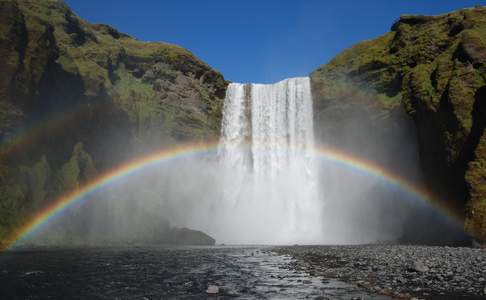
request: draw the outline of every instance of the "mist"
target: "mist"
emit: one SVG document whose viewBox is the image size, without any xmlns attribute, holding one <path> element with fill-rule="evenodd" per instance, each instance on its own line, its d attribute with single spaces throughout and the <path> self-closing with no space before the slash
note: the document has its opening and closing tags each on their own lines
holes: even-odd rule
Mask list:
<svg viewBox="0 0 486 300">
<path fill-rule="evenodd" d="M 191 157 L 183 156 L 144 168 L 109 185 L 65 212 L 59 217 L 42 227 L 29 242 L 39 244 L 167 243 L 175 242 L 180 227 L 204 232 L 221 244 L 354 244 L 385 242 L 403 242 L 432 244 L 463 242 L 465 236 L 460 225 L 421 199 L 414 197 L 383 179 L 312 154 L 315 147 L 321 145 L 333 147 L 380 165 L 411 182 L 423 183 L 414 128 L 404 114 L 398 113 L 379 125 L 389 129 L 385 136 L 373 129 L 366 114 L 357 112 L 337 126 L 332 117 L 313 120 L 312 101 L 309 78 L 294 78 L 271 85 L 231 84 L 228 88 L 224 109 L 221 139 L 217 153 L 197 153 Z M 447 238 L 439 233 L 447 231 Z"/>
</svg>

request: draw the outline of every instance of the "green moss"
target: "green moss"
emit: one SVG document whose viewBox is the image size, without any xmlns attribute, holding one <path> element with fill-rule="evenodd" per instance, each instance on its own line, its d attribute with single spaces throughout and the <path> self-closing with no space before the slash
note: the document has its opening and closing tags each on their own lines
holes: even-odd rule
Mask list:
<svg viewBox="0 0 486 300">
<path fill-rule="evenodd" d="M 213 97 L 209 94 L 207 90 L 199 88 L 198 90 L 199 96 L 206 105 L 207 109 L 208 117 L 205 118 L 205 122 L 207 126 L 214 127 L 219 127 L 220 122 L 222 118 L 223 103 L 220 99 Z"/>
<path fill-rule="evenodd" d="M 144 42 L 129 38 L 120 38 L 120 43 L 126 50 L 128 55 L 153 59 L 162 59 L 167 60 L 172 62 L 176 62 L 181 59 L 185 59 L 188 57 L 195 59 L 189 51 L 185 49 L 178 46 L 165 43 Z"/>
<path fill-rule="evenodd" d="M 409 87 L 414 98 L 419 99 L 425 104 L 424 107 L 433 112 L 437 111 L 439 107 L 440 101 L 439 95 L 437 95 L 430 79 L 433 70 L 434 64 L 421 64 L 412 69 L 410 73 L 410 78 Z"/>
<path fill-rule="evenodd" d="M 454 62 L 452 59 L 452 53 L 445 53 L 438 57 L 436 62 L 434 65 L 434 70 L 432 71 L 430 80 L 435 90 L 438 95 L 442 95 L 446 90 L 448 86 L 449 81 L 453 74 Z"/>
<path fill-rule="evenodd" d="M 38 207 L 46 200 L 48 193 L 49 183 L 51 170 L 48 162 L 47 161 L 46 156 L 42 156 L 42 158 L 30 168 L 26 170 L 26 173 L 31 197 L 32 204 L 34 207 Z"/>
<path fill-rule="evenodd" d="M 83 80 L 84 96 L 93 97 L 108 94 L 120 108 L 128 114 L 132 123 L 136 124 L 138 133 L 150 126 L 163 125 L 178 126 L 172 123 L 175 119 L 174 112 L 178 106 L 173 103 L 161 104 L 162 95 L 167 92 L 167 87 L 154 91 L 156 82 L 162 80 L 171 85 L 180 85 L 175 81 L 178 75 L 196 79 L 184 89 L 191 89 L 200 96 L 201 104 L 198 110 L 204 110 L 210 118 L 196 116 L 198 112 L 194 110 L 195 115 L 189 118 L 204 120 L 204 130 L 217 132 L 215 124 L 219 122 L 222 99 L 214 96 L 214 89 L 225 89 L 224 79 L 185 49 L 172 44 L 139 41 L 119 32 L 107 25 L 92 25 L 77 18 L 62 1 L 53 1 L 41 2 L 28 0 L 18 4 L 25 15 L 28 32 L 36 32 L 40 35 L 51 25 L 54 29 L 55 45 L 58 49 L 56 62 L 67 72 Z M 207 72 L 214 72 L 214 83 L 209 81 L 203 84 L 196 81 Z M 141 77 L 132 75 L 134 71 L 152 75 L 151 79 L 146 80 L 148 76 Z M 171 127 L 160 131 L 171 132 Z M 33 64 L 26 64 L 28 68 Z"/>
<path fill-rule="evenodd" d="M 79 179 L 80 171 L 77 159 L 73 156 L 68 162 L 64 164 L 58 172 L 55 179 L 55 188 L 56 194 L 62 194 L 63 191 L 76 190 L 79 186 Z"/>
<path fill-rule="evenodd" d="M 0 130 L 4 136 L 14 135 L 17 129 L 39 120 L 49 120 L 49 128 L 36 130 L 35 138 L 29 135 L 29 147 L 20 153 L 2 153 L 0 171 L 6 174 L 0 176 L 0 239 L 19 224 L 32 212 L 63 193 L 78 188 L 86 181 L 94 177 L 98 169 L 110 167 L 130 158 L 134 153 L 153 150 L 182 139 L 198 139 L 217 136 L 226 82 L 220 74 L 182 48 L 174 45 L 139 41 L 106 25 L 92 25 L 76 17 L 62 0 L 0 0 L 0 4 L 7 3 L 13 17 L 0 19 L 0 39 L 7 39 L 0 47 L 0 65 L 3 71 L 0 83 L 0 98 L 7 101 L 0 101 Z M 50 117 L 67 112 L 69 117 L 62 118 L 62 124 L 58 124 Z M 120 145 L 126 146 L 126 152 L 122 151 Z M 119 154 L 106 156 L 106 152 Z"/>
<path fill-rule="evenodd" d="M 342 74 L 342 70 L 346 70 L 346 73 L 359 73 L 365 70 L 367 66 L 372 68 L 372 65 L 386 65 L 390 63 L 388 54 L 389 44 L 394 37 L 394 33 L 388 33 L 374 40 L 366 41 L 360 43 L 346 50 L 337 56 L 321 69 L 322 71 L 326 72 L 335 73 L 335 75 Z"/>
<path fill-rule="evenodd" d="M 53 191 L 54 195 L 59 195 L 65 192 L 77 189 L 83 183 L 90 178 L 91 178 L 97 173 L 91 157 L 84 149 L 82 143 L 77 143 L 74 147 L 71 158 L 61 166 L 54 179 Z"/>
<path fill-rule="evenodd" d="M 317 120 L 330 118 L 339 106 L 339 115 L 345 120 L 347 113 L 351 116 L 358 110 L 364 111 L 370 120 L 381 120 L 402 105 L 415 122 L 423 168 L 433 189 L 458 202 L 475 198 L 467 205 L 468 212 L 475 211 L 475 217 L 469 218 L 466 228 L 486 242 L 486 230 L 484 226 L 486 218 L 483 207 L 486 196 L 484 189 L 472 188 L 480 183 L 484 186 L 484 179 L 471 170 L 468 176 L 464 174 L 469 165 L 482 170 L 477 161 L 486 157 L 486 153 L 475 153 L 474 135 L 475 117 L 474 107 L 478 105 L 478 90 L 486 85 L 486 7 L 478 7 L 433 17 L 413 16 L 403 16 L 392 27 L 392 31 L 376 39 L 363 42 L 346 50 L 328 63 L 311 74 Z M 466 206 L 463 201 L 455 206 Z"/>
<path fill-rule="evenodd" d="M 22 111 L 21 111 L 16 107 L 10 103 L 6 102 L 0 101 L 0 124 L 1 128 L 11 128 L 15 126 L 15 124 L 21 120 L 23 115 Z"/>
<path fill-rule="evenodd" d="M 474 234 L 479 240 L 484 241 L 486 240 L 486 164 L 486 133 L 483 133 L 478 146 L 475 152 L 475 160 L 469 163 L 468 170 L 466 174 L 466 178 L 471 192 L 471 200 L 468 205 L 468 212 L 466 220 L 465 227 L 468 231 Z"/>
<path fill-rule="evenodd" d="M 115 71 L 119 79 L 114 86 L 112 94 L 122 107 L 129 115 L 132 121 L 138 123 L 148 121 L 150 121 L 152 115 L 156 113 L 157 102 L 155 100 L 155 93 L 151 84 L 142 82 L 143 81 L 131 75 L 123 65 Z"/>
<path fill-rule="evenodd" d="M 0 240 L 8 236 L 8 233 L 19 225 L 25 217 L 28 195 L 28 187 L 24 178 L 20 172 L 15 168 L 2 164 L 0 167 Z"/>
</svg>

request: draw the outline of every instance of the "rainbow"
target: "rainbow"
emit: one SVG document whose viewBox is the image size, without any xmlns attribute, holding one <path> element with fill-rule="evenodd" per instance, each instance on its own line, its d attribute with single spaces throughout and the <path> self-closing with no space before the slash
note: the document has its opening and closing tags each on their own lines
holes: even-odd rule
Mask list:
<svg viewBox="0 0 486 300">
<path fill-rule="evenodd" d="M 199 155 L 215 155 L 217 151 L 217 143 L 211 143 L 187 144 L 153 153 L 130 161 L 107 172 L 78 188 L 61 196 L 37 213 L 21 226 L 15 230 L 2 242 L 4 250 L 12 249 L 16 244 L 34 234 L 38 228 L 55 218 L 71 207 L 94 194 L 102 188 L 123 178 L 148 167 L 187 157 Z M 377 164 L 346 153 L 340 150 L 327 147 L 317 147 L 310 151 L 306 152 L 305 155 L 334 163 L 346 168 L 373 176 L 412 196 L 438 208 L 453 220 L 460 221 L 461 217 L 451 208 L 446 206 L 427 190 L 416 185 L 397 175 L 393 174 Z"/>
<path fill-rule="evenodd" d="M 82 105 L 80 103 L 69 110 L 49 114 L 37 120 L 27 120 L 26 125 L 16 128 L 0 141 L 0 157 L 8 156 L 28 147 L 34 145 L 41 139 L 47 136 L 51 137 L 66 131 L 66 128 L 70 128 L 85 121 L 87 115 L 94 113 L 99 108 L 97 104 L 80 106 Z"/>
</svg>

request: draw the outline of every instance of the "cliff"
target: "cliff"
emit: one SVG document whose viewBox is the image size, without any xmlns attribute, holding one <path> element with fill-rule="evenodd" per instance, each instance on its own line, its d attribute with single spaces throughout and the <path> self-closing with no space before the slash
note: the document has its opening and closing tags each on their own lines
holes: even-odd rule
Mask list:
<svg viewBox="0 0 486 300">
<path fill-rule="evenodd" d="M 413 151 L 406 148 L 405 137 L 415 134 L 418 145 L 421 167 L 431 188 L 445 200 L 463 212 L 466 230 L 482 242 L 486 242 L 486 134 L 484 130 L 486 121 L 486 7 L 476 7 L 438 16 L 402 16 L 392 27 L 390 32 L 373 40 L 365 41 L 344 51 L 327 64 L 314 71 L 311 75 L 315 105 L 315 119 L 318 136 L 324 140 L 337 141 L 338 146 L 357 150 L 380 161 L 380 152 L 368 145 L 379 144 L 396 155 L 390 161 L 406 161 Z M 358 135 L 353 141 L 337 138 L 345 126 L 349 131 L 368 132 L 367 136 Z M 398 130 L 399 123 L 406 126 Z M 392 143 L 397 134 L 401 136 Z"/>
<path fill-rule="evenodd" d="M 79 18 L 60 0 L 0 0 L 0 160 L 0 239 L 17 226 L 32 212 L 39 209 L 66 191 L 77 188 L 89 179 L 121 162 L 165 146 L 187 141 L 205 141 L 218 138 L 223 100 L 227 84 L 222 75 L 184 49 L 170 44 L 139 41 L 107 25 L 89 23 Z M 314 103 L 316 136 L 319 140 L 375 161 L 411 179 L 419 173 L 410 162 L 420 158 L 420 166 L 431 189 L 463 215 L 466 230 L 482 242 L 486 241 L 486 82 L 486 7 L 476 7 L 438 16 L 402 16 L 392 27 L 390 32 L 376 39 L 362 42 L 343 52 L 311 74 Z"/>
<path fill-rule="evenodd" d="M 61 0 L 0 0 L 0 235 L 0 240 L 8 231 L 17 226 L 32 211 L 38 209 L 64 192 L 78 187 L 86 180 L 120 162 L 152 150 L 184 141 L 200 141 L 216 138 L 219 134 L 222 105 L 227 83 L 222 75 L 184 49 L 170 44 L 139 41 L 107 25 L 89 23 L 79 18 Z"/>
</svg>

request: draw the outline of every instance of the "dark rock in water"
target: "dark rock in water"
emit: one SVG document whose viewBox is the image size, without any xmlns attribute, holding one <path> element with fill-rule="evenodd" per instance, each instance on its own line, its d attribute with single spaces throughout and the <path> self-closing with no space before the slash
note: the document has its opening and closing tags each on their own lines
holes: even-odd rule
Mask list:
<svg viewBox="0 0 486 300">
<path fill-rule="evenodd" d="M 170 244 L 181 245 L 215 245 L 215 239 L 208 235 L 200 231 L 190 229 L 186 228 L 173 228 L 170 237 L 168 241 Z"/>
</svg>

